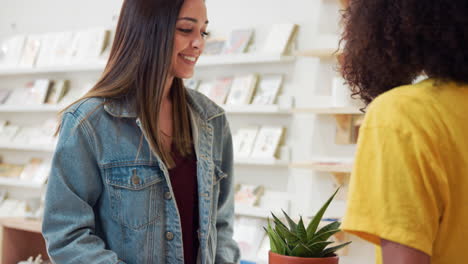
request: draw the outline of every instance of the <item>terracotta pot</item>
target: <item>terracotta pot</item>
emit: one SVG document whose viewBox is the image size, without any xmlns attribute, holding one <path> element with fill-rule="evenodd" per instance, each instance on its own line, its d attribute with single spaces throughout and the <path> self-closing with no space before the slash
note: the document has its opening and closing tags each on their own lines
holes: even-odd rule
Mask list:
<svg viewBox="0 0 468 264">
<path fill-rule="evenodd" d="M 269 264 L 338 264 L 339 262 L 339 257 L 337 256 L 325 258 L 309 258 L 295 257 L 280 255 L 269 251 Z"/>
</svg>

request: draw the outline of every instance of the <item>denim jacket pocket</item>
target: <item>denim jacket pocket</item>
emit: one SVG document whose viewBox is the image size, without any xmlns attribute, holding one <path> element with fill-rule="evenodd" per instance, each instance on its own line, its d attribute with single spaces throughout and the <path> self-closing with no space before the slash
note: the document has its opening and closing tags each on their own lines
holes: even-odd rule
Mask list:
<svg viewBox="0 0 468 264">
<path fill-rule="evenodd" d="M 162 209 L 161 200 L 162 202 L 163 185 L 162 183 L 164 178 L 158 166 L 140 165 L 120 165 L 110 167 L 105 169 L 106 181 L 109 191 L 112 217 L 122 225 L 132 229 L 141 229 L 153 222 L 157 220 Z"/>
</svg>

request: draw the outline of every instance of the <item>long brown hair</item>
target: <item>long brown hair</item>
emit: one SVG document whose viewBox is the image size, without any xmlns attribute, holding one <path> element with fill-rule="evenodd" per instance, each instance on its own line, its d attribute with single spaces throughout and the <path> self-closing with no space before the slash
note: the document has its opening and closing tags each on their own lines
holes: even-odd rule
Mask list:
<svg viewBox="0 0 468 264">
<path fill-rule="evenodd" d="M 170 153 L 170 149 L 164 149 L 162 137 L 159 126 L 159 116 L 164 90 L 171 64 L 176 23 L 183 0 L 124 0 L 116 30 L 115 38 L 105 70 L 96 85 L 78 101 L 88 98 L 95 97 L 114 99 L 130 96 L 136 99 L 135 109 L 147 138 L 149 145 L 169 168 L 175 165 Z M 184 85 L 180 78 L 174 78 L 170 93 L 172 101 L 174 134 L 173 135 L 175 147 L 183 157 L 192 154 L 192 141 L 191 137 L 189 113 Z"/>
</svg>

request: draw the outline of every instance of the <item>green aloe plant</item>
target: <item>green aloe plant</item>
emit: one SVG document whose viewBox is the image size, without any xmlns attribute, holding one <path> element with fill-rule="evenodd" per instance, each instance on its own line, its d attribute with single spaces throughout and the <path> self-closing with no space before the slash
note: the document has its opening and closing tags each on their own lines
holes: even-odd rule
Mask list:
<svg viewBox="0 0 468 264">
<path fill-rule="evenodd" d="M 264 228 L 270 239 L 270 250 L 274 253 L 290 256 L 309 258 L 323 258 L 333 256 L 335 252 L 351 243 L 350 241 L 339 245 L 326 248 L 333 242 L 328 241 L 331 236 L 341 231 L 339 228 L 342 223 L 335 221 L 317 230 L 320 222 L 326 210 L 338 191 L 339 187 L 335 192 L 322 207 L 317 213 L 306 228 L 301 217 L 298 223 L 294 222 L 283 210 L 283 213 L 288 224 L 288 226 L 272 213 L 274 228 L 270 223 L 270 219 L 268 219 L 268 226 Z"/>
</svg>

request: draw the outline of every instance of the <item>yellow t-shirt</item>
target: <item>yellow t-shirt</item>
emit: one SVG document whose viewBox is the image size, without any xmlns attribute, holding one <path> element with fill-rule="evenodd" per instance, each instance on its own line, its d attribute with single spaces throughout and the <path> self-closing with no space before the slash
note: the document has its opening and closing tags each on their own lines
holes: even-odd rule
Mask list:
<svg viewBox="0 0 468 264">
<path fill-rule="evenodd" d="M 420 83 L 396 88 L 380 96 L 370 105 L 360 132 L 354 168 L 351 177 L 348 200 L 348 206 L 342 227 L 345 231 L 353 233 L 379 246 L 381 237 L 430 254 L 432 264 L 447 264 L 462 263 L 466 256 L 468 233 L 468 86 L 449 82 L 443 82 L 429 79 Z M 381 256 L 377 256 L 378 264 L 381 260 Z"/>
</svg>

